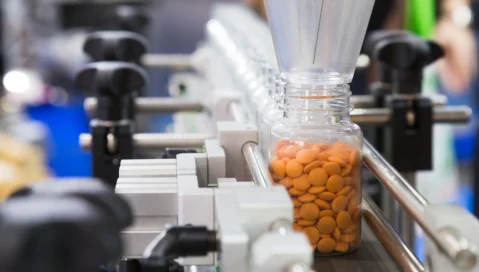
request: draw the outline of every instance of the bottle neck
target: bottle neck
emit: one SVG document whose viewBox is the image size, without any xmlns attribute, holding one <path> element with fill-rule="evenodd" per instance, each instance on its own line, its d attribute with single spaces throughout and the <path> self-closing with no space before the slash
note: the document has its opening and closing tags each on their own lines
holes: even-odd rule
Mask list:
<svg viewBox="0 0 479 272">
<path fill-rule="evenodd" d="M 352 109 L 350 102 L 350 93 L 348 85 L 330 86 L 318 86 L 294 85 L 286 84 L 284 92 L 282 106 L 281 106 L 285 120 L 289 120 L 300 123 L 308 123 L 312 124 L 317 123 L 335 123 L 346 122 L 350 120 L 350 112 Z"/>
</svg>

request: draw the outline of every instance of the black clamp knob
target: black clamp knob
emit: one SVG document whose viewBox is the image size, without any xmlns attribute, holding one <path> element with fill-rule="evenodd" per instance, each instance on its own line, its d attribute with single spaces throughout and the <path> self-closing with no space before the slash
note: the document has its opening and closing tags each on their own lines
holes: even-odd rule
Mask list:
<svg viewBox="0 0 479 272">
<path fill-rule="evenodd" d="M 363 49 L 364 53 L 372 59 L 376 57 L 375 55 L 377 50 L 383 45 L 383 42 L 393 39 L 412 35 L 410 32 L 404 31 L 379 30 L 369 33 L 364 42 Z M 393 82 L 392 78 L 393 72 L 391 68 L 387 64 L 383 62 L 378 62 L 378 68 L 379 76 L 378 81 L 384 84 L 392 84 Z"/>
<path fill-rule="evenodd" d="M 90 121 L 90 127 L 92 138 L 92 176 L 98 178 L 114 188 L 118 178 L 120 161 L 123 159 L 130 159 L 134 157 L 133 137 L 134 131 L 134 125 L 131 121 L 132 103 L 135 91 L 144 86 L 146 82 L 146 73 L 138 66 L 134 64 L 123 62 L 98 62 L 87 65 L 77 76 L 76 82 L 81 88 L 95 90 L 98 103 L 97 110 L 97 119 Z"/>
<path fill-rule="evenodd" d="M 401 35 L 401 36 L 383 40 L 378 44 L 374 53 L 374 58 L 381 63 L 389 66 L 393 71 L 393 89 L 395 93 L 406 94 L 417 94 L 421 92 L 422 81 L 423 77 L 423 69 L 428 65 L 433 63 L 444 55 L 444 50 L 435 42 L 425 40 L 413 35 Z"/>
<path fill-rule="evenodd" d="M 105 213 L 106 216 L 110 217 L 110 222 L 113 222 L 120 230 L 132 224 L 133 220 L 132 210 L 126 201 L 120 196 L 113 193 L 110 187 L 94 179 L 66 179 L 56 183 L 54 180 L 35 183 L 26 187 L 22 188 L 11 194 L 8 200 L 19 199 L 26 199 L 29 197 L 61 197 L 78 198 L 94 205 L 100 210 Z"/>
<path fill-rule="evenodd" d="M 80 87 L 87 90 L 94 90 L 98 99 L 97 114 L 97 119 L 110 121 L 127 120 L 130 118 L 129 107 L 131 103 L 131 97 L 136 91 L 144 86 L 147 82 L 147 73 L 141 68 L 134 64 L 123 62 L 96 62 L 88 65 L 81 70 L 76 77 L 76 84 Z"/>
<path fill-rule="evenodd" d="M 119 22 L 119 29 L 136 32 L 142 33 L 146 25 L 149 23 L 148 12 L 142 5 L 121 5 L 116 8 L 116 16 Z"/>
<path fill-rule="evenodd" d="M 121 230 L 132 222 L 124 222 L 124 214 L 118 218 L 113 206 L 118 205 L 125 207 L 125 202 L 113 192 L 89 182 L 81 186 L 77 183 L 71 188 L 66 184 L 59 182 L 47 182 L 22 190 L 0 206 L 0 267 L 0 271 L 37 272 L 56 272 L 71 271 L 75 272 L 92 271 L 97 271 L 99 265 L 120 257 L 122 252 Z M 99 203 L 85 196 L 101 192 L 104 196 L 108 196 L 108 200 Z M 123 212 L 127 217 L 132 217 L 131 210 L 127 207 Z"/>
<path fill-rule="evenodd" d="M 141 56 L 147 52 L 148 42 L 143 36 L 129 31 L 98 31 L 90 34 L 85 41 L 83 49 L 85 53 L 89 55 L 95 61 L 119 61 L 140 63 Z"/>
</svg>

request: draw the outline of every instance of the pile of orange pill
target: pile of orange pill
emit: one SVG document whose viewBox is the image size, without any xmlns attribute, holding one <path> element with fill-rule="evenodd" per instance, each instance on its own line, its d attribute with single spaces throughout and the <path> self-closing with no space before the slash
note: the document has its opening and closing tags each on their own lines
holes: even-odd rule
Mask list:
<svg viewBox="0 0 479 272">
<path fill-rule="evenodd" d="M 285 140 L 280 140 L 276 146 L 274 155 L 270 161 L 270 171 L 276 184 L 280 184 L 287 188 L 294 206 L 294 221 L 293 228 L 306 234 L 313 248 L 324 254 L 337 252 L 344 253 L 358 246 L 360 241 L 361 199 L 360 169 L 361 163 L 361 154 L 354 148 L 338 141 L 332 144 L 316 144 L 301 142 L 292 142 Z"/>
</svg>

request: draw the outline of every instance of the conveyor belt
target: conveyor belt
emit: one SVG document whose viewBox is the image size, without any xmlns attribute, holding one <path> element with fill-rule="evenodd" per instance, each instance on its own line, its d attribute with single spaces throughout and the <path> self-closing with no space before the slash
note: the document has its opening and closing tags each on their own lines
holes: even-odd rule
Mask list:
<svg viewBox="0 0 479 272">
<path fill-rule="evenodd" d="M 387 251 L 382 245 L 366 222 L 363 219 L 362 228 L 362 243 L 359 249 L 352 253 L 340 256 L 324 257 L 316 257 L 313 269 L 319 272 L 377 272 L 388 272 L 401 271 L 394 260 L 391 257 Z"/>
</svg>

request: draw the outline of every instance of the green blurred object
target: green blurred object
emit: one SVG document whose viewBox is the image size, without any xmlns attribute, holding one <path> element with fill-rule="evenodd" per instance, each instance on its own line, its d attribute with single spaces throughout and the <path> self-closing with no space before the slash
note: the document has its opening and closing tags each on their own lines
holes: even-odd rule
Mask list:
<svg viewBox="0 0 479 272">
<path fill-rule="evenodd" d="M 410 31 L 424 38 L 432 38 L 436 21 L 435 10 L 436 9 L 435 2 L 437 0 L 407 0 L 405 17 L 405 28 Z"/>
</svg>

